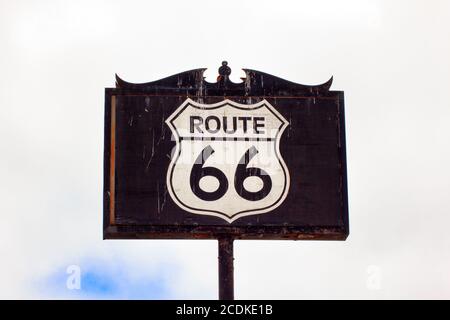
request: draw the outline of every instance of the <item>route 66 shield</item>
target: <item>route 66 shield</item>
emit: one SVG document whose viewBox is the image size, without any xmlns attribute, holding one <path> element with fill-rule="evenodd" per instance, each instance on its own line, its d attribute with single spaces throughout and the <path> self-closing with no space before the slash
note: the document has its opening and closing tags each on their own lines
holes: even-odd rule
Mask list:
<svg viewBox="0 0 450 320">
<path fill-rule="evenodd" d="M 244 216 L 268 213 L 280 205 L 285 199 L 289 191 L 290 179 L 288 170 L 280 152 L 280 138 L 289 123 L 276 109 L 265 100 L 255 104 L 247 105 L 225 100 L 215 104 L 201 104 L 188 99 L 165 121 L 171 130 L 176 143 L 167 173 L 167 184 L 169 193 L 174 202 L 184 210 L 193 214 L 209 215 L 221 218 L 230 223 Z"/>
</svg>

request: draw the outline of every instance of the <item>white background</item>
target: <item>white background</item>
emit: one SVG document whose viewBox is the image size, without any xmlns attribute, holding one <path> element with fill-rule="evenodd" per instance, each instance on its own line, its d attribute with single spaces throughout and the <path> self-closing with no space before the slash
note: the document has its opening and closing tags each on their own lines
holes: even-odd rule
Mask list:
<svg viewBox="0 0 450 320">
<path fill-rule="evenodd" d="M 450 141 L 450 1 L 420 1 L 205 1 L 0 1 L 0 226 L 0 298 L 57 298 L 72 297 L 60 282 L 54 290 L 46 279 L 72 264 L 80 265 L 82 272 L 92 259 L 133 279 L 157 277 L 167 288 L 163 298 L 217 298 L 217 244 L 213 241 L 102 241 L 102 179 L 104 88 L 114 86 L 114 72 L 129 82 L 146 82 L 194 68 L 207 67 L 207 80 L 214 81 L 221 60 L 228 59 L 234 82 L 244 75 L 239 68 L 253 68 L 304 84 L 322 83 L 334 74 L 333 90 L 345 90 L 351 235 L 346 242 L 299 242 L 239 241 L 235 243 L 236 298 L 450 298 Z M 122 298 L 140 296 L 123 290 Z M 161 268 L 170 265 L 170 272 L 161 274 Z"/>
</svg>

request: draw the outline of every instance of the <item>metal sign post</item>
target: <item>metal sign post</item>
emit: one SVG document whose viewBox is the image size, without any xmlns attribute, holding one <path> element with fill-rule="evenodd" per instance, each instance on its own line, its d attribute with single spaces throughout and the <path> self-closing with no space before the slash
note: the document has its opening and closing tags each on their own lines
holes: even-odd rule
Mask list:
<svg viewBox="0 0 450 320">
<path fill-rule="evenodd" d="M 234 300 L 234 264 L 233 243 L 234 239 L 230 237 L 220 237 L 218 240 L 218 249 L 219 283 L 219 300 Z"/>
<path fill-rule="evenodd" d="M 246 75 L 239 84 L 230 80 L 231 69 L 225 60 L 219 70 L 217 82 L 207 82 L 203 75 L 205 69 L 190 70 L 156 81 L 138 84 L 127 82 L 116 76 L 116 87 L 105 89 L 104 194 L 104 217 L 103 234 L 105 239 L 218 239 L 219 299 L 234 299 L 233 276 L 233 241 L 241 239 L 269 240 L 345 240 L 349 233 L 345 141 L 344 92 L 330 90 L 332 79 L 322 84 L 309 86 L 288 81 L 260 71 L 244 69 Z"/>
</svg>

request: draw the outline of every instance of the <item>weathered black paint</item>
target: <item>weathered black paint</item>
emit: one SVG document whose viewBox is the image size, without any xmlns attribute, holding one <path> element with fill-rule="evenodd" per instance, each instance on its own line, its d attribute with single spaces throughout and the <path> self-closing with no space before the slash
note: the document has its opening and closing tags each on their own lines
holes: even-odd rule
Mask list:
<svg viewBox="0 0 450 320">
<path fill-rule="evenodd" d="M 333 79 L 318 86 L 306 86 L 287 81 L 262 72 L 244 69 L 246 76 L 241 83 L 232 83 L 229 78 L 228 65 L 219 76 L 217 84 L 204 81 L 203 73 L 205 69 L 198 69 L 185 72 L 154 82 L 139 84 L 128 83 L 116 76 L 116 88 L 106 88 L 105 94 L 104 225 L 104 238 L 178 238 L 217 238 L 225 235 L 238 239 L 310 239 L 345 240 L 349 232 L 348 223 L 344 107 L 344 95 L 342 91 L 329 91 Z M 280 151 L 290 173 L 291 182 L 288 196 L 280 206 L 268 213 L 243 217 L 230 224 L 222 219 L 216 217 L 193 214 L 182 210 L 171 199 L 166 188 L 166 175 L 170 160 L 171 149 L 176 145 L 164 120 L 187 98 L 206 104 L 216 103 L 226 98 L 244 104 L 252 104 L 265 99 L 277 109 L 290 123 L 281 138 Z M 115 151 L 111 154 L 111 103 L 114 96 L 115 102 Z M 111 187 L 111 156 L 114 156 L 114 191 Z"/>
</svg>

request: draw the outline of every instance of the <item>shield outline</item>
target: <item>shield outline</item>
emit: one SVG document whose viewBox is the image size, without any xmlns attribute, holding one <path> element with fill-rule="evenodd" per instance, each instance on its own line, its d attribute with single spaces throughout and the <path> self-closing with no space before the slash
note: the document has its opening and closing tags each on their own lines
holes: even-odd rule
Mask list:
<svg viewBox="0 0 450 320">
<path fill-rule="evenodd" d="M 238 219 L 246 216 L 262 214 L 273 210 L 283 203 L 287 196 L 290 186 L 290 176 L 289 171 L 281 155 L 279 148 L 282 134 L 289 124 L 289 122 L 265 99 L 255 104 L 241 104 L 228 99 L 225 99 L 217 103 L 211 104 L 204 104 L 196 102 L 188 97 L 165 121 L 173 134 L 176 144 L 175 149 L 171 157 L 171 161 L 168 168 L 166 176 L 166 185 L 172 200 L 181 208 L 186 211 L 191 213 L 218 217 L 230 223 Z M 172 183 L 172 176 L 175 165 L 181 153 L 181 148 L 180 137 L 177 129 L 172 123 L 181 113 L 181 112 L 190 105 L 195 108 L 204 110 L 211 109 L 216 109 L 228 105 L 237 109 L 252 110 L 258 109 L 264 106 L 276 116 L 282 123 L 275 137 L 275 154 L 282 168 L 285 179 L 283 192 L 276 202 L 267 207 L 251 210 L 247 210 L 235 213 L 231 217 L 219 211 L 215 210 L 196 209 L 189 206 L 180 201 L 173 190 Z"/>
</svg>

